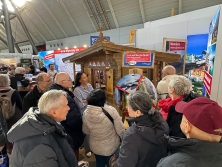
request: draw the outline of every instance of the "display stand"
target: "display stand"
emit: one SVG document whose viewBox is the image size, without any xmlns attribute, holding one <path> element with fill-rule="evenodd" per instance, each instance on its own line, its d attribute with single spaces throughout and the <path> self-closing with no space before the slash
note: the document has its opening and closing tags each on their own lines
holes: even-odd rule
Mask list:
<svg viewBox="0 0 222 167">
<path fill-rule="evenodd" d="M 89 78 L 88 82 L 91 83 L 94 88 L 101 88 L 105 89 L 107 96 L 107 102 L 116 108 L 118 108 L 113 97 L 114 95 L 114 90 L 117 83 L 123 76 L 132 72 L 135 68 L 146 77 L 150 79 L 156 87 L 158 81 L 161 79 L 160 76 L 162 70 L 162 66 L 163 62 L 174 62 L 179 60 L 180 55 L 178 54 L 159 52 L 152 50 L 148 50 L 120 45 L 115 44 L 111 42 L 106 39 L 103 39 L 102 31 L 100 29 L 100 37 L 94 45 L 80 52 L 70 56 L 63 58 L 63 62 L 69 61 L 77 64 L 81 64 L 82 68 Z M 148 64 L 141 66 L 132 66 L 133 62 L 124 65 L 124 54 L 129 52 L 138 53 L 152 53 L 154 57 L 153 56 L 153 60 L 152 67 Z M 125 115 L 123 111 L 119 110 L 121 115 Z M 102 70 L 102 75 L 100 74 Z"/>
</svg>

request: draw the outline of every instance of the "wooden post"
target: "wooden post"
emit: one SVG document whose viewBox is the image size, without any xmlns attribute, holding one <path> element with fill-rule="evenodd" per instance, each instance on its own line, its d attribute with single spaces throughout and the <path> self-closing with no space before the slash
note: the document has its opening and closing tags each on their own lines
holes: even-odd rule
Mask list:
<svg viewBox="0 0 222 167">
<path fill-rule="evenodd" d="M 153 83 L 156 88 L 157 85 L 157 74 L 158 66 L 155 61 L 153 72 Z"/>
</svg>

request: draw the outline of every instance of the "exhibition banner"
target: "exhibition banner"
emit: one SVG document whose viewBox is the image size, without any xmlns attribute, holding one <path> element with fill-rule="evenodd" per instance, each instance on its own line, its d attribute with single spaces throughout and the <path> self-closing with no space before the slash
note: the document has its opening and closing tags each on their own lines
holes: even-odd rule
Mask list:
<svg viewBox="0 0 222 167">
<path fill-rule="evenodd" d="M 45 67 L 49 70 L 49 64 L 54 64 L 56 68 L 56 71 L 61 72 L 67 72 L 74 81 L 74 74 L 73 63 L 65 63 L 61 60 L 64 58 L 70 56 L 79 52 L 85 49 L 84 47 L 80 47 L 78 48 L 63 49 L 59 50 L 49 51 L 38 52 L 38 53 L 40 60 L 41 61 L 42 61 Z M 80 71 L 78 66 L 77 64 L 75 68 L 77 70 L 75 71 Z"/>
<path fill-rule="evenodd" d="M 123 66 L 129 66 L 146 67 L 153 67 L 154 55 L 154 53 L 146 52 L 126 52 L 124 53 L 123 54 Z"/>
<path fill-rule="evenodd" d="M 168 38 L 164 38 L 163 41 L 163 52 L 174 53 L 182 55 L 180 56 L 180 60 L 178 62 L 168 63 L 170 64 L 165 63 L 165 65 L 170 65 L 174 66 L 177 72 L 177 74 L 183 75 L 185 70 L 185 62 L 186 46 L 186 42 L 188 42 L 184 39 L 176 39 Z"/>
<path fill-rule="evenodd" d="M 100 36 L 90 36 L 90 46 L 92 46 L 99 37 L 100 39 Z M 110 42 L 110 36 L 105 36 L 103 37 L 109 39 Z"/>
<path fill-rule="evenodd" d="M 198 94 L 202 95 L 203 89 L 203 84 L 204 74 L 206 59 L 207 50 L 208 34 L 198 34 L 196 35 L 189 35 L 187 38 L 187 48 L 185 62 L 186 62 L 185 69 L 185 75 L 192 83 L 194 92 L 198 93 Z"/>
<path fill-rule="evenodd" d="M 207 53 L 205 69 L 204 82 L 204 86 L 206 89 L 205 97 L 206 96 L 210 97 L 212 82 L 212 78 L 214 71 L 214 63 L 216 51 L 217 43 L 218 28 L 219 24 L 220 10 L 220 8 L 216 13 L 210 24 L 209 31 L 208 42 L 207 49 Z"/>
</svg>

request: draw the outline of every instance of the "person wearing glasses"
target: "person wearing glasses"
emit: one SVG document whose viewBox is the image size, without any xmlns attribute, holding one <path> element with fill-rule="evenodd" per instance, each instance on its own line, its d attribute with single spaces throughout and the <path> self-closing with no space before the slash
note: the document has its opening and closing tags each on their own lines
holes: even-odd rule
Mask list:
<svg viewBox="0 0 222 167">
<path fill-rule="evenodd" d="M 37 75 L 36 80 L 37 84 L 34 86 L 33 90 L 29 91 L 24 98 L 23 102 L 23 106 L 22 109 L 23 113 L 25 113 L 32 107 L 37 107 L 38 103 L 39 100 L 43 93 L 46 92 L 51 85 L 52 84 L 52 80 L 49 74 L 45 73 L 41 73 Z"/>
<path fill-rule="evenodd" d="M 59 74 L 58 72 L 55 78 L 55 83 L 50 86 L 49 90 L 55 89 L 58 90 L 62 90 L 66 92 L 67 94 L 68 105 L 70 109 L 69 110 L 65 120 L 61 122 L 67 133 L 67 134 L 71 136 L 73 141 L 73 149 L 75 153 L 77 160 L 79 160 L 79 149 L 83 143 L 84 139 L 84 135 L 82 131 L 82 115 L 78 106 L 75 102 L 73 93 L 69 90 L 72 86 L 72 81 L 68 73 L 64 72 L 60 72 Z"/>
</svg>

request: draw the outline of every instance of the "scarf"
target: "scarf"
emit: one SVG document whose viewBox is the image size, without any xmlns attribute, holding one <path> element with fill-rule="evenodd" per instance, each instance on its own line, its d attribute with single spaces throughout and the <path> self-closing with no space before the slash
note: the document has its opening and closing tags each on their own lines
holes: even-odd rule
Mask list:
<svg viewBox="0 0 222 167">
<path fill-rule="evenodd" d="M 178 98 L 173 100 L 169 97 L 158 102 L 158 105 L 161 109 L 163 111 L 166 113 L 168 113 L 169 110 L 172 105 L 176 105 L 178 102 L 182 100 L 183 96 L 181 96 Z"/>
</svg>

